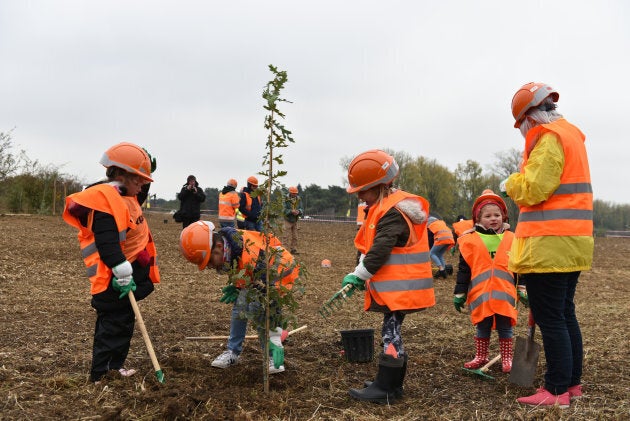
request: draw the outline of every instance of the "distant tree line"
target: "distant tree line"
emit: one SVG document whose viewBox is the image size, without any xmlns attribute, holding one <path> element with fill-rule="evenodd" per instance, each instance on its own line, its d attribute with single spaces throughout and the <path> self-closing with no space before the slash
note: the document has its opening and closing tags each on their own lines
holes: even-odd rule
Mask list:
<svg viewBox="0 0 630 421">
<path fill-rule="evenodd" d="M 420 156 L 415 157 L 406 152 L 388 150 L 395 158 L 400 167 L 400 173 L 395 183 L 399 188 L 424 197 L 429 201 L 432 212 L 451 224 L 459 214 L 470 218 L 472 203 L 487 187 L 497 192 L 499 183 L 510 174 L 518 170 L 521 154 L 516 148 L 495 154 L 495 161 L 485 171 L 478 162 L 471 160 L 458 164 L 453 172 L 435 160 Z M 84 183 L 75 176 L 62 173 L 58 167 L 41 164 L 28 158 L 24 151 L 14 151 L 10 132 L 0 132 L 0 213 L 20 213 L 61 214 L 66 195 L 82 190 Z M 306 215 L 343 216 L 356 217 L 357 196 L 348 194 L 343 186 L 330 185 L 326 188 L 311 184 L 306 186 L 297 185 Z M 630 204 L 617 204 L 595 199 L 594 204 L 594 222 L 596 233 L 600 234 L 607 230 L 630 230 Z M 217 212 L 219 188 L 205 188 L 206 200 L 202 205 L 202 211 Z M 162 209 L 173 210 L 179 207 L 177 199 L 167 200 L 151 196 L 150 206 Z M 515 225 L 518 215 L 518 207 L 507 197 L 510 220 Z M 340 165 L 346 170 L 352 158 L 348 157 L 341 159 Z M 274 195 L 284 194 L 281 190 L 275 190 Z"/>
</svg>

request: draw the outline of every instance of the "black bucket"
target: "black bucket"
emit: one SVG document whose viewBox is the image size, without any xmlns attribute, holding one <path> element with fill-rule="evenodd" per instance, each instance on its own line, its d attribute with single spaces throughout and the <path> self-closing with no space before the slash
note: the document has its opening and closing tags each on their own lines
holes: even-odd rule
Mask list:
<svg viewBox="0 0 630 421">
<path fill-rule="evenodd" d="M 350 362 L 370 362 L 373 360 L 374 350 L 374 329 L 361 329 L 359 330 L 350 330 L 340 331 L 346 360 Z"/>
</svg>

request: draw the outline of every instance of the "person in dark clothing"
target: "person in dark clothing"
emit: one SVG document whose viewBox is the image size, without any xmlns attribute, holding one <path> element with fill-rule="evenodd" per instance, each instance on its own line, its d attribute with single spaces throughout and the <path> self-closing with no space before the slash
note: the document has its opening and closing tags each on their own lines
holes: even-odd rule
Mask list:
<svg viewBox="0 0 630 421">
<path fill-rule="evenodd" d="M 244 224 L 246 230 L 257 231 L 262 232 L 262 221 L 259 220 L 262 209 L 262 201 L 260 196 L 253 197 L 252 193 L 258 188 L 258 179 L 251 175 L 247 180 L 247 186 L 242 189 L 240 200 L 239 211 L 245 218 Z"/>
<path fill-rule="evenodd" d="M 116 370 L 123 376 L 131 376 L 137 371 L 124 367 L 135 325 L 135 316 L 128 295 L 132 290 L 137 301 L 147 297 L 154 289 L 153 283 L 159 283 L 160 277 L 156 262 L 156 249 L 147 223 L 142 213 L 141 204 L 147 197 L 151 180 L 151 172 L 155 170 L 155 162 L 145 150 L 131 143 L 120 143 L 107 150 L 100 161 L 106 168 L 107 180 L 96 183 L 81 191 L 67 197 L 63 217 L 66 222 L 79 230 L 78 237 L 91 284 L 92 306 L 98 312 L 95 326 L 90 380 L 97 383 L 110 370 Z"/>
<path fill-rule="evenodd" d="M 201 203 L 205 201 L 206 196 L 203 190 L 199 185 L 194 175 L 189 175 L 186 184 L 183 185 L 181 190 L 176 197 L 181 201 L 180 208 L 180 212 L 183 228 L 187 227 L 190 224 L 199 220 L 201 215 L 200 212 Z"/>
</svg>

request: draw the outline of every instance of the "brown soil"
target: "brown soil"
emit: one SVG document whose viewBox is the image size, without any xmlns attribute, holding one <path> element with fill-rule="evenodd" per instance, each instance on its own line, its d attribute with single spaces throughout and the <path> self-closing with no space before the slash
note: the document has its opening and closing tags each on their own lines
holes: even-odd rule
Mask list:
<svg viewBox="0 0 630 421">
<path fill-rule="evenodd" d="M 270 393 L 264 393 L 262 359 L 255 339 L 247 341 L 240 363 L 226 371 L 210 367 L 211 360 L 223 350 L 225 341 L 191 341 L 188 336 L 228 335 L 230 307 L 218 302 L 225 278 L 210 271 L 200 271 L 180 257 L 177 243 L 180 225 L 160 214 L 147 215 L 158 245 L 163 282 L 139 305 L 167 383 L 158 383 L 139 329 L 134 336 L 127 366 L 139 369 L 139 373 L 127 379 L 111 373 L 98 387 L 88 381 L 95 314 L 89 303 L 89 288 L 74 231 L 58 217 L 22 216 L 0 216 L 1 237 L 0 242 L 0 419 L 170 419 L 302 420 L 531 419 L 630 419 L 630 344 L 627 317 L 630 288 L 630 240 L 597 238 L 594 269 L 582 275 L 577 295 L 578 311 L 583 332 L 585 356 L 583 384 L 586 396 L 566 410 L 525 408 L 514 402 L 517 397 L 535 390 L 510 384 L 497 364 L 489 372 L 497 380 L 490 382 L 463 374 L 462 364 L 473 355 L 473 328 L 467 316 L 456 312 L 452 304 L 453 278 L 436 281 L 437 306 L 407 317 L 403 326 L 406 348 L 410 356 L 404 398 L 391 406 L 358 402 L 348 397 L 348 390 L 375 376 L 376 363 L 348 363 L 341 354 L 340 330 L 367 328 L 376 329 L 375 351 L 379 352 L 380 315 L 362 312 L 362 298 L 354 297 L 325 321 L 318 312 L 319 306 L 339 288 L 342 277 L 354 267 L 353 225 L 316 222 L 300 222 L 301 247 L 299 257 L 310 272 L 305 295 L 300 298 L 299 325 L 308 325 L 308 330 L 292 335 L 286 343 L 286 372 L 270 376 Z M 526 310 L 521 308 L 516 334 L 524 335 Z M 545 361 L 541 354 L 536 384 L 541 384 Z M 332 260 L 332 268 L 319 267 L 323 258 Z M 497 338 L 493 335 L 492 354 L 498 352 Z"/>
</svg>

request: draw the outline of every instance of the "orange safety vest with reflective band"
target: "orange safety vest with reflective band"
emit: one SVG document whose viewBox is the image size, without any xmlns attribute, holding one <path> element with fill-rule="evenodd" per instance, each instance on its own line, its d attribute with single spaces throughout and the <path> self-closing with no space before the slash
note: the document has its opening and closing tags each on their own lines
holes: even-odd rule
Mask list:
<svg viewBox="0 0 630 421">
<path fill-rule="evenodd" d="M 436 220 L 429 224 L 428 227 L 434 235 L 434 245 L 454 245 L 455 243 L 451 230 L 447 227 L 446 223 L 442 220 Z"/>
<path fill-rule="evenodd" d="M 151 258 L 150 278 L 153 283 L 160 283 L 160 276 L 157 261 L 157 252 L 149 228 L 144 220 L 140 206 L 135 197 L 123 197 L 114 186 L 107 184 L 99 184 L 77 193 L 71 195 L 66 198 L 66 204 L 63 215 L 65 222 L 79 230 L 78 235 L 82 256 L 87 269 L 87 275 L 91 283 L 91 294 L 95 295 L 106 290 L 112 277 L 112 270 L 103 263 L 96 247 L 92 229 L 93 218 L 95 210 L 109 214 L 114 218 L 118 231 L 122 251 L 129 262 L 135 261 L 139 252 L 146 249 Z M 83 226 L 78 218 L 69 211 L 74 204 L 80 205 L 90 210 L 88 215 L 87 226 Z"/>
<path fill-rule="evenodd" d="M 491 315 L 499 314 L 510 318 L 512 327 L 516 324 L 517 312 L 515 308 L 516 300 L 516 290 L 513 275 L 507 268 L 510 248 L 514 237 L 513 233 L 506 230 L 493 258 L 491 256 L 484 242 L 476 232 L 468 234 L 458 238 L 459 251 L 471 270 L 471 279 L 467 299 L 467 303 L 471 313 L 471 321 L 475 325 Z"/>
<path fill-rule="evenodd" d="M 452 224 L 455 234 L 459 237 L 463 235 L 463 233 L 472 228 L 473 228 L 474 225 L 472 220 L 461 220 Z"/>
<path fill-rule="evenodd" d="M 390 311 L 405 310 L 416 310 L 430 307 L 435 305 L 435 299 L 431 266 L 426 228 L 426 222 L 422 224 L 413 224 L 405 214 L 401 212 L 409 227 L 410 231 L 409 239 L 406 245 L 402 247 L 394 247 L 385 264 L 366 283 L 366 288 L 364 310 L 369 310 L 373 299 L 379 306 L 386 306 Z M 403 191 L 399 190 L 385 198 L 381 202 L 370 207 L 364 223 L 356 234 L 355 245 L 361 253 L 366 254 L 372 246 L 376 233 L 376 226 L 385 213 L 404 199 L 413 199 L 419 201 L 423 210 L 428 214 L 430 204 L 423 198 Z"/>
<path fill-rule="evenodd" d="M 235 211 L 239 206 L 240 201 L 238 193 L 235 191 L 230 191 L 225 194 L 221 193 L 219 194 L 218 215 L 218 221 L 228 221 L 233 222 L 236 214 Z"/>
<path fill-rule="evenodd" d="M 593 236 L 593 197 L 588 160 L 584 143 L 585 136 L 579 129 L 564 119 L 560 119 L 554 122 L 537 126 L 528 131 L 526 138 L 526 145 L 521 172 L 523 174 L 530 151 L 535 147 L 535 143 L 544 133 L 551 132 L 556 134 L 563 148 L 565 162 L 558 189 L 546 200 L 536 205 L 519 207 L 518 223 L 515 233 L 517 238 L 544 236 Z"/>
<path fill-rule="evenodd" d="M 294 259 L 292 255 L 283 248 L 279 240 L 274 235 L 269 235 L 269 248 L 274 248 L 277 252 L 269 251 L 273 254 L 271 258 L 271 273 L 276 275 L 267 284 L 275 284 L 278 289 L 282 288 L 291 289 L 299 274 L 299 266 L 294 264 Z M 265 251 L 265 234 L 255 231 L 237 230 L 242 235 L 243 247 L 243 251 L 240 259 L 238 259 L 238 266 L 239 270 L 245 270 L 246 275 L 250 277 L 254 276 L 254 269 L 261 250 Z M 237 279 L 234 284 L 239 288 L 247 287 L 247 281 L 243 279 Z"/>
</svg>

